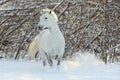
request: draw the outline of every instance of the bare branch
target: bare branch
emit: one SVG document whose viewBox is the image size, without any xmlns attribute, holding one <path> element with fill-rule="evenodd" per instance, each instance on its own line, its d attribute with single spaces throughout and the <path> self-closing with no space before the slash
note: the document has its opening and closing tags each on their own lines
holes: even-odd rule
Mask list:
<svg viewBox="0 0 120 80">
<path fill-rule="evenodd" d="M 70 4 L 70 1 L 63 11 L 59 14 L 58 18 L 66 11 Z"/>
<path fill-rule="evenodd" d="M 102 33 L 104 29 L 103 30 L 99 32 L 96 36 L 93 36 L 95 37 L 91 40 L 90 41 L 85 47 L 86 49 L 90 43 L 91 44 L 101 33 Z"/>
<path fill-rule="evenodd" d="M 97 3 L 92 1 L 86 1 L 88 4 L 97 5 Z"/>
<path fill-rule="evenodd" d="M 117 44 L 117 45 L 110 48 L 106 53 L 108 53 L 112 50 L 120 46 L 120 44 Z"/>
<path fill-rule="evenodd" d="M 7 0 L 1 3 L 0 4 L 1 5 L 2 5 L 12 0 Z"/>
<path fill-rule="evenodd" d="M 15 55 L 14 54 L 14 59 L 18 59 L 17 58 L 20 52 L 21 46 L 22 48 L 26 35 L 26 31 L 21 42 L 19 46 Z"/>
<path fill-rule="evenodd" d="M 7 17 L 9 18 L 5 18 L 2 22 L 1 20 L 0 26 L 1 25 L 11 17 Z"/>
<path fill-rule="evenodd" d="M 63 0 L 59 3 L 52 9 L 53 11 L 58 7 L 65 1 Z"/>
</svg>

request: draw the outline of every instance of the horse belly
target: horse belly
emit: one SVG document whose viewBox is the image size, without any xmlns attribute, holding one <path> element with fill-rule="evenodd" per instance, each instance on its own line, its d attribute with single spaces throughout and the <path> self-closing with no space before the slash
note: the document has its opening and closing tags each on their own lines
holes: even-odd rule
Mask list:
<svg viewBox="0 0 120 80">
<path fill-rule="evenodd" d="M 52 38 L 48 44 L 50 52 L 55 55 L 61 53 L 61 52 L 64 48 L 64 41 L 63 41 L 59 38 Z"/>
</svg>

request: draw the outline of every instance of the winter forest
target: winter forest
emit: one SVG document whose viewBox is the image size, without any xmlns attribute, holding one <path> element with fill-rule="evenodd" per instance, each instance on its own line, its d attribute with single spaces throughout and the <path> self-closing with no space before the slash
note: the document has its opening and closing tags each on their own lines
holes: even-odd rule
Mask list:
<svg viewBox="0 0 120 80">
<path fill-rule="evenodd" d="M 1 74 L 0 79 L 5 80 L 107 80 L 120 80 L 119 74 L 120 72 L 120 0 L 0 0 L 0 76 Z M 38 26 L 39 18 L 42 14 L 42 9 L 45 9 L 43 8 L 56 9 L 53 11 L 57 14 L 58 18 L 58 24 L 61 31 L 64 36 L 65 40 L 65 50 L 63 58 L 63 61 L 59 68 L 54 67 L 50 68 L 41 68 L 40 58 L 40 54 L 36 55 L 36 61 L 30 61 L 28 57 L 28 48 L 30 44 L 34 37 L 38 35 L 40 32 L 37 27 Z M 61 1 L 61 4 L 55 8 L 54 7 L 60 3 Z M 25 74 L 22 74 L 22 69 Z M 78 55 L 82 55 L 79 58 Z M 48 75 L 48 78 L 44 77 Z M 69 66 L 73 66 L 71 67 L 69 69 Z M 10 70 L 6 71 L 8 70 L 6 69 L 12 69 Z M 12 78 L 8 79 L 6 77 Z M 5 67 L 5 66 L 9 66 L 10 67 Z M 93 64 L 93 66 L 89 65 Z M 93 78 L 90 77 L 93 76 Z M 26 67 L 23 66 L 25 65 Z M 18 75 L 15 74 L 17 73 Z"/>
</svg>

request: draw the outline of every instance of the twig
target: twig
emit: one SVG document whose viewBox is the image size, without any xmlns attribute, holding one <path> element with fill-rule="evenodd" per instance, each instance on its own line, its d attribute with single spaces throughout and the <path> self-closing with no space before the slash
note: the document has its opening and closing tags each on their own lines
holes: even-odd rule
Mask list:
<svg viewBox="0 0 120 80">
<path fill-rule="evenodd" d="M 117 45 L 112 47 L 105 53 L 108 53 L 112 50 L 120 46 L 120 44 Z"/>
<path fill-rule="evenodd" d="M 65 1 L 63 0 L 55 6 L 52 10 L 53 11 L 58 7 Z"/>
<path fill-rule="evenodd" d="M 5 40 L 2 34 L 1 38 L 2 36 L 2 39 L 0 43 L 0 47 L 3 45 L 1 43 L 5 42 L 3 41 L 6 40 L 8 36 L 13 32 L 18 29 L 21 25 L 27 21 L 28 19 L 27 20 L 28 17 L 22 21 L 21 22 L 17 27 L 16 25 L 16 28 L 11 31 L 6 35 L 7 37 L 5 37 Z M 0 23 L 1 25 L 7 21 L 10 17 L 10 16 L 4 20 Z M 17 12 L 13 14 L 13 16 L 17 14 L 17 13 L 21 11 L 18 10 Z M 4 30 L 0 33 L 1 34 L 5 31 L 6 31 L 6 29 Z M 26 9 L 32 6 L 33 4 L 29 6 L 26 8 Z M 7 29 L 8 30 L 10 27 L 7 28 Z M 37 12 L 37 14 L 38 14 L 38 13 Z M 29 18 L 30 18 L 30 17 L 29 16 Z"/>
<path fill-rule="evenodd" d="M 9 27 L 5 28 L 4 28 L 0 34 L 1 39 L 2 38 L 4 34 L 3 35 L 4 31 L 5 31 L 9 29 Z M 0 26 L 7 21 L 10 17 L 9 17 L 5 19 L 0 23 Z"/>
<path fill-rule="evenodd" d="M 79 28 L 77 29 L 73 32 L 72 31 L 71 35 L 77 33 L 80 29 L 84 28 L 84 30 L 89 27 L 89 25 L 102 13 L 100 13 L 96 15 L 97 11 L 98 13 L 98 8 L 92 15 L 91 17 L 90 15 L 90 21 L 86 23 L 86 24 L 81 27 L 77 27 Z M 94 16 L 96 17 L 93 17 Z"/>
<path fill-rule="evenodd" d="M 92 40 L 90 40 L 89 44 L 86 45 L 85 48 L 87 48 L 90 43 L 91 43 L 102 33 L 104 29 L 102 30 L 95 36 L 94 36 Z"/>
<path fill-rule="evenodd" d="M 1 20 L 0 26 L 6 21 L 11 17 L 9 17 L 7 18 L 2 21 Z"/>
<path fill-rule="evenodd" d="M 25 35 L 24 35 L 22 40 L 19 46 L 15 55 L 14 54 L 14 59 L 17 59 L 18 56 L 21 48 L 25 39 L 27 31 L 26 33 L 25 31 Z"/>
<path fill-rule="evenodd" d="M 1 5 L 2 5 L 12 0 L 7 0 L 1 3 L 0 4 Z"/>
<path fill-rule="evenodd" d="M 63 11 L 59 14 L 58 18 L 66 11 L 70 4 L 70 1 Z"/>
<path fill-rule="evenodd" d="M 97 3 L 92 1 L 86 1 L 88 4 L 97 5 Z"/>
<path fill-rule="evenodd" d="M 20 26 L 26 22 L 30 17 L 29 16 L 27 17 L 21 21 L 21 23 L 17 25 L 15 29 L 11 30 L 6 36 L 8 36 L 13 32 L 19 28 L 20 28 Z"/>
<path fill-rule="evenodd" d="M 29 16 L 27 17 L 21 21 L 21 23 L 16 26 L 16 28 L 9 32 L 6 36 L 8 36 L 13 32 L 16 30 L 23 24 L 31 17 Z M 33 15 L 36 15 L 40 12 L 38 12 Z"/>
<path fill-rule="evenodd" d="M 26 17 L 23 21 L 22 19 L 21 23 L 17 25 L 15 29 L 12 30 L 4 36 L 6 36 L 4 39 L 3 37 L 0 43 L 0 47 L 1 47 L 3 42 L 7 39 L 9 35 L 15 31 L 20 28 L 20 26 L 26 22 L 30 17 L 31 16 Z M 38 12 L 33 15 L 34 16 L 35 16 L 40 12 Z M 9 27 L 8 26 L 8 28 L 9 28 Z"/>
<path fill-rule="evenodd" d="M 1 39 L 4 35 L 4 31 L 6 31 L 10 28 L 9 27 L 5 27 L 7 28 L 4 28 L 0 34 L 0 37 Z"/>
</svg>

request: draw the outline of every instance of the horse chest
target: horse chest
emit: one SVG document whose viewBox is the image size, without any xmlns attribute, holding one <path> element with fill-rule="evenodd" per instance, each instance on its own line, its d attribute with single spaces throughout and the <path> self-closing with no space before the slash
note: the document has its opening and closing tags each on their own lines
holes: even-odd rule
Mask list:
<svg viewBox="0 0 120 80">
<path fill-rule="evenodd" d="M 39 45 L 40 43 L 40 48 L 46 52 L 50 52 L 55 53 L 59 52 L 63 44 L 61 43 L 65 42 L 62 40 L 64 40 L 62 35 L 57 33 L 58 34 L 52 34 L 48 31 L 44 31 L 46 32 L 41 33 L 40 40 Z"/>
</svg>

